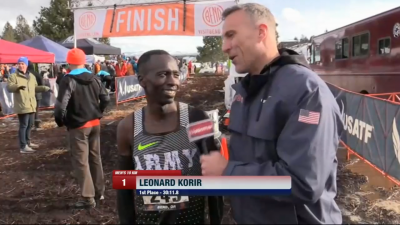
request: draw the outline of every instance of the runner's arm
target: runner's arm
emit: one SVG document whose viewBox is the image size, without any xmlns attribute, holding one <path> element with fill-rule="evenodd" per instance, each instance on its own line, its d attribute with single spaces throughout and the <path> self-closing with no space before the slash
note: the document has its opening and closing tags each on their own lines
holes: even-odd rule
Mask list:
<svg viewBox="0 0 400 225">
<path fill-rule="evenodd" d="M 131 147 L 131 138 L 134 136 L 130 134 L 132 134 L 134 129 L 133 126 L 133 113 L 123 119 L 119 124 L 117 130 L 118 161 L 117 170 L 134 170 L 134 166 Z M 120 223 L 121 224 L 135 224 L 135 218 L 134 195 L 133 190 L 117 190 L 117 207 Z"/>
</svg>

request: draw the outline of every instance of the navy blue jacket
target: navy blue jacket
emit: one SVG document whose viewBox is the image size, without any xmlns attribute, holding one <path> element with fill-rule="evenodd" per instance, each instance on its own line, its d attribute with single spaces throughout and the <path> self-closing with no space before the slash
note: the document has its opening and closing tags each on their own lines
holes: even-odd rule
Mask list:
<svg viewBox="0 0 400 225">
<path fill-rule="evenodd" d="M 253 76 L 247 75 L 240 83 L 233 85 L 236 94 L 231 107 L 229 128 L 231 135 L 229 146 L 230 154 L 230 161 L 223 175 L 238 176 L 290 176 L 292 180 L 292 193 L 288 196 L 236 197 L 231 197 L 231 204 L 234 218 L 238 224 L 342 224 L 342 215 L 334 199 L 337 192 L 336 176 L 338 163 L 336 156 L 340 135 L 343 130 L 343 123 L 340 115 L 340 111 L 334 97 L 325 82 L 309 68 L 303 57 L 292 51 L 286 49 L 274 62 L 264 68 L 260 76 Z"/>
</svg>

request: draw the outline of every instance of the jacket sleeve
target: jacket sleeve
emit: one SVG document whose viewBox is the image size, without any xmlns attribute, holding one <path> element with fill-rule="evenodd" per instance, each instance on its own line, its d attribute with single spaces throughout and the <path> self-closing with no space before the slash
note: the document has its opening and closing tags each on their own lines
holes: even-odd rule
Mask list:
<svg viewBox="0 0 400 225">
<path fill-rule="evenodd" d="M 336 163 L 336 153 L 339 141 L 339 133 L 342 126 L 342 121 L 335 113 L 334 109 L 336 102 L 330 101 L 328 96 L 324 96 L 318 88 L 315 91 L 311 91 L 304 97 L 290 116 L 278 138 L 276 148 L 280 160 L 276 162 L 258 163 L 247 163 L 235 161 L 230 161 L 223 175 L 242 176 L 290 176 L 292 180 L 292 190 L 291 195 L 285 196 L 267 196 L 277 200 L 303 204 L 316 202 L 321 196 L 329 176 Z M 314 120 L 309 123 L 300 121 L 300 111 L 304 112 L 313 113 Z"/>
<path fill-rule="evenodd" d="M 51 88 L 47 86 L 43 85 L 41 86 L 37 86 L 37 82 L 35 88 L 35 92 L 46 92 L 50 90 Z"/>
<path fill-rule="evenodd" d="M 99 94 L 99 98 L 100 104 L 99 106 L 102 113 L 104 112 L 110 101 L 110 97 L 109 94 L 103 85 L 102 85 L 100 80 L 98 79 L 96 79 L 97 82 L 99 86 L 100 91 Z"/>
<path fill-rule="evenodd" d="M 72 79 L 67 79 L 65 78 L 61 80 L 59 87 L 59 89 L 54 111 L 55 121 L 60 128 L 64 125 L 64 119 L 66 115 L 66 110 L 73 91 L 75 88 L 76 84 L 74 80 Z"/>
<path fill-rule="evenodd" d="M 17 92 L 19 87 L 19 85 L 17 83 L 17 78 L 15 73 L 13 74 L 12 74 L 8 77 L 7 84 L 7 90 L 10 92 Z"/>
</svg>

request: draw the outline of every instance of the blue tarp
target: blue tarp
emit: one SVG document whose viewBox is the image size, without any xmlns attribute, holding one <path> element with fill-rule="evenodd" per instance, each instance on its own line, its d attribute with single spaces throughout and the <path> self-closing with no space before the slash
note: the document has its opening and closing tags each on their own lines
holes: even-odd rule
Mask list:
<svg viewBox="0 0 400 225">
<path fill-rule="evenodd" d="M 58 63 L 66 63 L 66 60 L 67 54 L 70 49 L 67 48 L 43 36 L 39 35 L 31 39 L 24 41 L 20 43 L 19 44 L 23 45 L 37 49 L 44 51 L 53 53 L 55 56 L 55 62 Z M 86 57 L 87 62 L 88 61 L 88 57 Z"/>
</svg>

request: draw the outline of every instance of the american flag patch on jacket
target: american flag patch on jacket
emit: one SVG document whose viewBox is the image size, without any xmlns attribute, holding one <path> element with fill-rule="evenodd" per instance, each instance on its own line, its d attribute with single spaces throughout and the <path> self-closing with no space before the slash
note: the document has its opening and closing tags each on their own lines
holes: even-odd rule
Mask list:
<svg viewBox="0 0 400 225">
<path fill-rule="evenodd" d="M 311 111 L 303 109 L 300 109 L 300 113 L 299 116 L 298 121 L 301 122 L 305 123 L 318 125 L 319 123 L 320 117 L 320 113 L 318 112 Z"/>
</svg>

